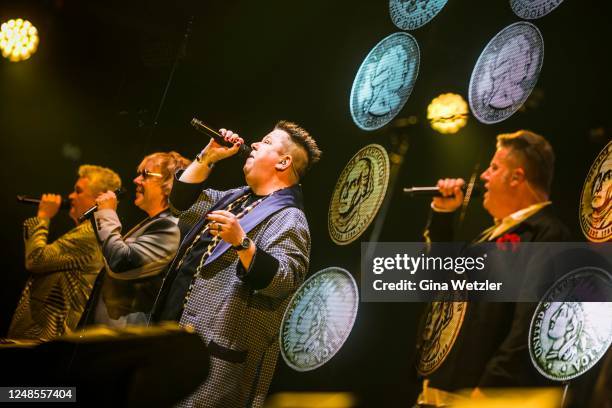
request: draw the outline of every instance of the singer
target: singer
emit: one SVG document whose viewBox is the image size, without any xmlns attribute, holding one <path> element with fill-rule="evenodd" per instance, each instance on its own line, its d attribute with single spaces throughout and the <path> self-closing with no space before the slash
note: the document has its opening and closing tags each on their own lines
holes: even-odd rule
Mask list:
<svg viewBox="0 0 612 408">
<path fill-rule="evenodd" d="M 458 336 L 443 364 L 428 377 L 428 385 L 419 397 L 419 403 L 425 406 L 445 406 L 452 401 L 453 391 L 472 387 L 474 396 L 481 396 L 481 389 L 493 387 L 522 387 L 543 385 L 544 381 L 530 363 L 527 345 L 529 326 L 536 305 L 529 303 L 475 303 L 468 304 L 466 314 Z M 514 133 L 497 135 L 497 149 L 488 167 L 481 175 L 485 190 L 483 206 L 495 221 L 494 225 L 483 232 L 473 243 L 490 242 L 562 242 L 570 239 L 569 229 L 554 215 L 549 198 L 555 159 L 552 147 L 542 136 L 526 130 L 520 130 Z M 453 215 L 463 202 L 462 179 L 444 179 L 437 183 L 443 197 L 434 197 L 431 204 L 432 214 L 425 233 L 426 240 L 437 242 L 451 241 L 453 237 Z M 426 326 L 419 335 L 421 339 L 420 344 L 433 350 L 432 339 L 442 338 L 446 326 L 440 323 L 440 314 L 433 313 L 435 305 L 430 310 Z M 517 274 L 523 272 L 516 268 Z"/>
<path fill-rule="evenodd" d="M 61 196 L 53 194 L 43 194 L 36 217 L 27 219 L 24 223 L 25 251 L 26 268 L 31 274 L 23 291 L 9 329 L 8 337 L 16 339 L 48 340 L 75 329 L 80 319 L 98 272 L 103 268 L 103 259 L 91 223 L 87 221 L 79 224 L 78 220 L 82 213 L 95 204 L 96 197 L 104 191 L 118 189 L 121 185 L 120 177 L 113 171 L 107 168 L 91 165 L 81 165 L 78 170 L 79 177 L 69 198 L 71 207 L 69 215 L 78 225 L 50 244 L 47 240 L 51 219 L 58 213 L 61 202 Z"/>
<path fill-rule="evenodd" d="M 176 218 L 170 214 L 168 199 L 172 186 L 175 172 L 188 166 L 191 162 L 176 152 L 158 152 L 146 156 L 138 166 L 137 175 L 133 181 L 136 186 L 136 196 L 133 203 L 149 216 L 122 235 L 122 225 L 116 211 L 118 203 L 114 192 L 108 191 L 97 197 L 96 202 L 98 209 L 93 215 L 96 227 L 95 231 L 105 259 L 104 270 L 98 276 L 81 324 L 104 324 L 114 327 L 124 327 L 128 325 L 146 325 L 157 293 L 161 285 L 167 265 L 175 255 L 180 241 L 180 234 Z"/>
<path fill-rule="evenodd" d="M 212 139 L 185 171 L 179 174 L 171 193 L 170 202 L 180 219 L 179 223 L 187 223 L 191 228 L 185 237 L 164 281 L 153 315 L 154 320 L 178 320 L 182 326 L 192 326 L 209 346 L 212 359 L 210 376 L 194 393 L 179 406 L 258 407 L 263 404 L 279 353 L 278 332 L 283 313 L 290 297 L 303 281 L 309 266 L 310 235 L 307 221 L 303 211 L 302 194 L 299 183 L 310 167 L 318 161 L 321 153 L 312 137 L 304 129 L 293 123 L 281 120 L 261 141 L 252 144 L 252 151 L 243 166 L 247 186 L 227 191 L 216 191 L 204 185 L 215 163 L 237 153 L 244 140 L 229 130 L 221 129 L 220 133 L 234 145 L 229 149 Z"/>
</svg>

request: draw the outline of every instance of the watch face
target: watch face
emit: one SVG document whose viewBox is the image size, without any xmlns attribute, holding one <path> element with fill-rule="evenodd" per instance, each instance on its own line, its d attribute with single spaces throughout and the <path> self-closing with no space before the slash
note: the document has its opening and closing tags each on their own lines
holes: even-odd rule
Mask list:
<svg viewBox="0 0 612 408">
<path fill-rule="evenodd" d="M 247 249 L 251 246 L 250 245 L 251 240 L 247 237 L 245 236 L 242 240 L 240 246 L 243 249 Z"/>
</svg>

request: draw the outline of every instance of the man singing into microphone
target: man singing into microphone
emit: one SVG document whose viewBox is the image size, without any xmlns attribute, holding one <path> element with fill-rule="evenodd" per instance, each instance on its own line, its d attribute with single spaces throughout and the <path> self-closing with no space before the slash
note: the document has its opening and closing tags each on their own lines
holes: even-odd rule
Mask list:
<svg viewBox="0 0 612 408">
<path fill-rule="evenodd" d="M 232 132 L 222 129 L 220 134 L 235 145 L 231 148 L 223 147 L 212 139 L 174 184 L 170 198 L 171 205 L 183 221 L 193 226 L 184 239 L 164 281 L 153 315 L 155 320 L 178 320 L 182 326 L 193 327 L 208 345 L 212 360 L 209 377 L 196 392 L 183 401 L 179 406 L 248 407 L 262 406 L 275 367 L 278 350 L 278 332 L 283 313 L 290 297 L 303 281 L 308 269 L 310 245 L 309 229 L 303 210 L 301 187 L 298 183 L 310 167 L 318 161 L 321 153 L 312 137 L 304 129 L 293 123 L 281 120 L 261 141 L 252 144 L 252 150 L 243 167 L 247 186 L 223 192 L 205 188 L 204 184 L 215 163 L 237 153 L 243 140 Z"/>
<path fill-rule="evenodd" d="M 457 338 L 443 363 L 430 375 L 419 400 L 421 404 L 429 406 L 445 406 L 452 402 L 453 395 L 448 392 L 472 387 L 475 396 L 480 394 L 482 388 L 497 387 L 520 387 L 537 385 L 541 378 L 530 363 L 527 345 L 529 326 L 535 305 L 528 303 L 483 303 L 473 302 L 466 305 L 466 314 Z M 563 223 L 554 215 L 549 198 L 554 166 L 554 152 L 549 143 L 541 136 L 526 130 L 520 130 L 511 134 L 500 134 L 497 139 L 497 149 L 488 167 L 481 175 L 485 189 L 483 206 L 494 219 L 495 224 L 483 232 L 474 242 L 561 242 L 569 240 L 569 232 Z M 454 240 L 452 228 L 454 213 L 463 203 L 463 179 L 444 179 L 437 183 L 443 197 L 435 197 L 431 204 L 433 212 L 424 237 L 433 242 L 446 242 Z M 422 341 L 431 336 L 426 328 L 420 335 Z"/>
<path fill-rule="evenodd" d="M 31 274 L 23 291 L 9 329 L 8 337 L 16 339 L 48 340 L 75 329 L 91 291 L 94 280 L 103 266 L 103 259 L 89 219 L 79 224 L 78 219 L 86 210 L 95 205 L 95 198 L 104 191 L 118 189 L 121 185 L 120 177 L 113 171 L 107 168 L 91 165 L 81 165 L 78 171 L 78 178 L 73 191 L 69 196 L 71 206 L 69 214 L 77 226 L 51 243 L 47 243 L 50 221 L 58 213 L 61 203 L 61 196 L 53 194 L 43 194 L 36 217 L 27 219 L 24 223 L 25 253 L 26 268 Z"/>
<path fill-rule="evenodd" d="M 122 225 L 116 212 L 118 203 L 114 192 L 107 191 L 96 198 L 98 209 L 94 214 L 96 232 L 105 260 L 104 271 L 99 274 L 82 320 L 82 324 L 104 324 L 114 327 L 124 327 L 130 325 L 146 325 L 149 320 L 149 315 L 163 278 L 167 266 L 174 256 L 179 246 L 180 236 L 176 218 L 171 216 L 168 201 L 176 170 L 186 168 L 191 162 L 176 152 L 157 152 L 147 156 L 139 163 L 137 176 L 132 180 L 136 186 L 135 205 L 147 213 L 148 217 L 129 230 L 122 233 Z"/>
</svg>

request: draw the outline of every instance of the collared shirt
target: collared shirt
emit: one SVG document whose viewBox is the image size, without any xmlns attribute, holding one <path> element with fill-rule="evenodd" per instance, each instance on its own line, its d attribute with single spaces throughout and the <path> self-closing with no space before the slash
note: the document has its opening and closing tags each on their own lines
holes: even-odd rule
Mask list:
<svg viewBox="0 0 612 408">
<path fill-rule="evenodd" d="M 495 224 L 483 231 L 475 241 L 480 243 L 497 238 L 507 231 L 521 223 L 531 216 L 552 203 L 551 201 L 544 201 L 546 202 L 537 203 L 517 211 L 500 220 L 495 220 Z M 440 209 L 433 205 L 432 202 L 431 207 L 434 212 L 441 213 L 450 213 L 454 211 Z M 425 232 L 425 239 L 429 241 L 429 234 L 427 230 Z"/>
<path fill-rule="evenodd" d="M 487 240 L 491 240 L 496 238 L 500 236 L 507 231 L 526 220 L 528 218 L 553 202 L 549 201 L 544 201 L 546 202 L 537 203 L 530 206 L 517 211 L 511 214 L 504 218 L 499 222 L 497 222 L 491 232 L 488 236 Z"/>
</svg>

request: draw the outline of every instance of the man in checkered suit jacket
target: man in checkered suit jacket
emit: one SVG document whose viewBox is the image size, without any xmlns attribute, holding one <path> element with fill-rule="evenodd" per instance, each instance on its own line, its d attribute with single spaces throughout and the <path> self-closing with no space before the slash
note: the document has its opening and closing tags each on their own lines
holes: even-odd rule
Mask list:
<svg viewBox="0 0 612 408">
<path fill-rule="evenodd" d="M 253 149 L 243 168 L 248 186 L 223 192 L 204 188 L 204 183 L 216 162 L 237 153 L 243 141 L 236 133 L 220 129 L 226 140 L 234 143 L 232 148 L 223 147 L 212 139 L 186 170 L 178 174 L 170 198 L 171 205 L 179 217 L 184 239 L 165 279 L 153 312 L 154 321 L 178 320 L 182 326 L 193 328 L 207 344 L 211 355 L 211 367 L 209 377 L 198 389 L 178 405 L 186 407 L 249 407 L 262 405 L 274 370 L 278 353 L 278 333 L 282 317 L 290 297 L 304 280 L 309 264 L 310 234 L 302 206 L 302 196 L 299 180 L 319 158 L 320 152 L 315 142 L 304 129 L 291 122 L 281 121 L 259 142 L 252 144 Z"/>
</svg>

